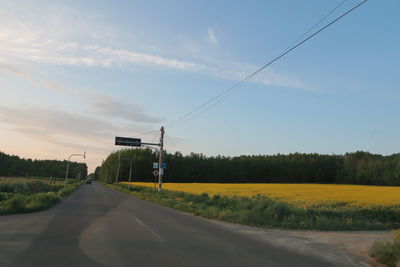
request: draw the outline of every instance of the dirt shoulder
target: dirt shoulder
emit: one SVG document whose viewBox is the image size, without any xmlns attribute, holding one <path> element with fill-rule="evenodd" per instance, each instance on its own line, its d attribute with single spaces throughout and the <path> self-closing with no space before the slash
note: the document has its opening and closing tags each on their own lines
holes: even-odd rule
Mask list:
<svg viewBox="0 0 400 267">
<path fill-rule="evenodd" d="M 369 251 L 375 241 L 380 240 L 392 240 L 393 236 L 391 232 L 387 231 L 339 231 L 335 232 L 323 231 L 308 231 L 288 230 L 266 229 L 215 221 L 217 223 L 234 231 L 251 237 L 260 241 L 291 249 L 302 254 L 317 256 L 323 258 L 336 266 L 383 266 L 376 263 L 376 261 L 369 256 Z"/>
</svg>

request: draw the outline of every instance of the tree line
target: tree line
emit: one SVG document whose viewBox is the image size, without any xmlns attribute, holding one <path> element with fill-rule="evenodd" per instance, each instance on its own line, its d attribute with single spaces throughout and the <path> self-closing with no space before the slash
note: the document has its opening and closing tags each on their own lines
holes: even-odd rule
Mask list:
<svg viewBox="0 0 400 267">
<path fill-rule="evenodd" d="M 62 161 L 56 160 L 40 160 L 24 159 L 17 156 L 12 155 L 8 155 L 0 151 L 0 176 L 20 176 L 18 177 L 26 176 L 57 177 L 65 177 L 66 169 L 68 162 L 66 160 Z M 87 175 L 87 165 L 84 163 L 70 162 L 68 178 L 84 179 Z"/>
<path fill-rule="evenodd" d="M 249 183 L 328 183 L 374 185 L 400 185 L 400 153 L 387 156 L 360 151 L 338 155 L 326 155 L 314 153 L 310 154 L 298 153 L 289 154 L 238 156 L 234 157 L 218 156 L 208 157 L 202 154 L 194 153 L 185 156 L 178 152 L 171 154 L 164 151 L 163 156 L 167 166 L 163 177 L 165 182 Z M 104 161 L 98 170 L 100 180 L 104 182 L 112 182 L 116 180 L 118 165 L 120 165 L 118 181 L 127 181 L 132 163 L 132 181 L 154 181 L 152 165 L 157 162 L 158 154 L 150 149 L 124 149 L 111 153 Z"/>
</svg>

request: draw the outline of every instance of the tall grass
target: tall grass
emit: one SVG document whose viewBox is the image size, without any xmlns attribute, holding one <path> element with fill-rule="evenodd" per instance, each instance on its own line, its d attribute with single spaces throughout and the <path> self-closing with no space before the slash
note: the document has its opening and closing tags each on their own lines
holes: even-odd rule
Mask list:
<svg viewBox="0 0 400 267">
<path fill-rule="evenodd" d="M 193 194 L 185 192 L 164 190 L 161 192 L 156 192 L 152 189 L 147 187 L 134 186 L 130 186 L 122 184 L 115 184 L 110 186 L 120 191 L 170 207 L 204 217 L 248 225 L 264 227 L 272 227 L 290 229 L 346 230 L 374 230 L 391 229 L 400 227 L 400 209 L 395 207 L 371 207 L 367 208 L 357 207 L 351 207 L 343 208 L 340 203 L 326 204 L 322 206 L 313 206 L 305 208 L 271 199 L 264 196 L 258 195 L 251 197 L 222 196 L 216 194 L 211 197 L 207 193 L 199 194 Z"/>
<path fill-rule="evenodd" d="M 371 251 L 371 256 L 378 258 L 379 262 L 386 264 L 390 267 L 393 267 L 400 266 L 400 230 L 396 230 L 398 231 L 394 231 L 394 233 L 395 237 L 394 242 L 382 241 L 375 242 L 375 243 Z"/>
<path fill-rule="evenodd" d="M 77 183 L 64 185 L 58 184 L 49 184 L 36 181 L 31 182 L 21 183 L 0 183 L 0 215 L 22 213 L 44 210 L 49 208 L 76 189 L 80 184 Z"/>
</svg>

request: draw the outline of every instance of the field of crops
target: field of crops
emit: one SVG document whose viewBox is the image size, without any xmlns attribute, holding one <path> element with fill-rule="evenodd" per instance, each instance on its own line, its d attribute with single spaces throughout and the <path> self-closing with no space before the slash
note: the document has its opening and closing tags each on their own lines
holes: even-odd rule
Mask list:
<svg viewBox="0 0 400 267">
<path fill-rule="evenodd" d="M 286 202 L 300 206 L 316 206 L 337 203 L 347 206 L 369 207 L 374 206 L 400 206 L 400 187 L 367 186 L 357 185 L 338 185 L 316 184 L 225 184 L 203 183 L 164 183 L 163 188 L 176 191 L 181 191 L 198 194 L 207 193 L 211 196 L 216 194 L 230 196 L 245 196 L 250 197 L 259 194 L 277 200 Z M 153 187 L 154 183 L 146 183 L 134 182 L 133 185 Z"/>
</svg>

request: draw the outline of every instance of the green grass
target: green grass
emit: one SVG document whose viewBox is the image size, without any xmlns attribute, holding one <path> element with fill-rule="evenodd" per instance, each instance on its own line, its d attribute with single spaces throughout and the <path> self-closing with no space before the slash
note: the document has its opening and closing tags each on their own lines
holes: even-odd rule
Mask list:
<svg viewBox="0 0 400 267">
<path fill-rule="evenodd" d="M 389 267 L 393 267 L 400 266 L 400 230 L 396 230 L 398 231 L 394 231 L 395 237 L 394 242 L 385 241 L 381 241 L 375 242 L 372 249 L 371 250 L 371 256 L 377 258 L 379 262 L 383 263 L 389 266 Z"/>
<path fill-rule="evenodd" d="M 33 212 L 48 209 L 63 198 L 73 192 L 81 183 L 69 183 L 65 185 L 61 184 L 49 184 L 37 181 L 32 181 L 30 182 L 24 182 L 0 183 L 0 215 Z"/>
<path fill-rule="evenodd" d="M 382 207 L 346 209 L 336 205 L 310 208 L 306 209 L 296 207 L 287 203 L 273 200 L 259 195 L 252 197 L 232 197 L 216 195 L 210 197 L 206 194 L 193 194 L 184 192 L 164 190 L 161 192 L 155 192 L 152 188 L 136 186 L 130 186 L 119 184 L 114 184 L 109 186 L 122 192 L 147 200 L 152 201 L 173 208 L 207 218 L 216 219 L 229 222 L 261 227 L 268 227 L 290 229 L 342 230 L 381 230 L 392 229 L 400 227 L 400 210 L 395 208 L 382 208 Z"/>
</svg>

